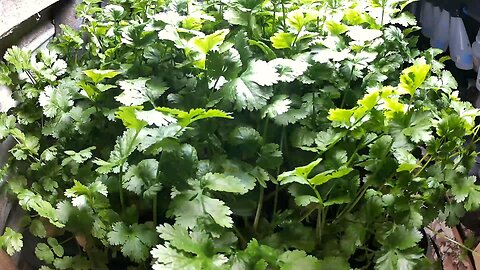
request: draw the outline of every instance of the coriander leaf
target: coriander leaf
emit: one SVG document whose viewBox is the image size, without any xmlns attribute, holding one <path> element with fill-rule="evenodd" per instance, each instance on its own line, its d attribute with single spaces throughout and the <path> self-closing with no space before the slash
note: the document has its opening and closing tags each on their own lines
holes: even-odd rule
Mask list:
<svg viewBox="0 0 480 270">
<path fill-rule="evenodd" d="M 6 227 L 4 232 L 2 236 L 0 236 L 0 247 L 5 250 L 6 250 L 7 254 L 11 256 L 17 252 L 21 251 L 21 250 L 23 246 L 23 235 L 13 230 L 9 227 Z"/>
<path fill-rule="evenodd" d="M 202 119 L 215 118 L 220 118 L 233 119 L 229 114 L 223 111 L 215 109 L 211 109 L 207 110 L 199 108 L 193 109 L 187 112 L 177 109 L 168 108 L 164 107 L 157 107 L 156 109 L 158 112 L 170 114 L 175 116 L 178 120 L 178 124 L 183 127 L 186 127 L 197 121 Z"/>
<path fill-rule="evenodd" d="M 42 238 L 44 238 L 47 236 L 47 232 L 43 223 L 40 219 L 33 219 L 30 225 L 29 229 L 31 233 L 35 236 Z"/>
<path fill-rule="evenodd" d="M 331 128 L 326 131 L 320 131 L 317 135 L 316 140 L 315 138 L 315 143 L 317 146 L 318 150 L 322 151 L 326 151 L 329 147 L 335 144 L 341 139 L 345 136 L 346 132 L 344 131 L 337 131 Z"/>
<path fill-rule="evenodd" d="M 275 169 L 279 167 L 283 161 L 282 151 L 280 150 L 280 146 L 277 144 L 269 143 L 261 146 L 259 156 L 257 162 L 258 165 L 266 169 Z"/>
<path fill-rule="evenodd" d="M 267 115 L 270 118 L 274 118 L 289 111 L 292 101 L 289 99 L 287 95 L 278 95 L 273 97 L 271 103 L 265 106 L 262 110 L 262 116 L 264 119 Z"/>
<path fill-rule="evenodd" d="M 270 39 L 271 43 L 272 41 L 272 46 L 276 49 L 287 49 L 292 47 L 295 40 L 295 36 L 293 34 L 289 33 L 281 32 L 276 32 Z"/>
<path fill-rule="evenodd" d="M 14 116 L 5 114 L 6 113 L 0 113 L 0 140 L 2 140 L 8 136 L 15 127 L 16 125 L 16 120 Z"/>
<path fill-rule="evenodd" d="M 354 40 L 362 42 L 371 41 L 381 36 L 382 35 L 382 31 L 375 29 L 368 29 L 364 28 L 361 26 L 350 26 L 347 35 Z"/>
<path fill-rule="evenodd" d="M 209 35 L 204 36 L 202 37 L 198 37 L 198 36 L 191 39 L 190 41 L 195 49 L 201 52 L 206 55 L 209 51 L 213 50 L 219 46 L 222 43 L 229 31 L 228 29 L 223 29 L 215 32 Z"/>
<path fill-rule="evenodd" d="M 88 258 L 78 255 L 73 257 L 69 256 L 65 256 L 62 258 L 56 258 L 53 263 L 56 269 L 66 270 L 70 269 L 81 270 L 88 270 L 96 268 L 93 265 L 92 261 L 88 260 Z"/>
<path fill-rule="evenodd" d="M 203 233 L 201 234 L 197 233 L 194 235 L 188 233 L 187 229 L 182 228 L 179 226 L 173 226 L 169 224 L 165 224 L 157 227 L 157 231 L 162 239 L 169 242 L 170 246 L 183 251 L 192 253 L 200 255 L 201 254 L 205 254 L 205 249 L 208 248 L 207 236 Z M 195 238 L 191 237 L 195 235 Z"/>
<path fill-rule="evenodd" d="M 108 240 L 110 244 L 115 245 L 120 245 L 123 254 L 131 259 L 135 262 L 141 262 L 145 260 L 148 256 L 150 248 L 156 244 L 158 240 L 158 237 L 154 230 L 150 229 L 149 227 L 144 224 L 135 224 L 128 226 L 122 222 L 115 222 L 112 227 L 112 231 L 107 234 Z"/>
<path fill-rule="evenodd" d="M 249 190 L 253 189 L 254 185 L 250 185 L 250 183 L 246 183 L 241 179 L 234 176 L 217 173 L 207 173 L 203 178 L 205 188 L 216 191 L 220 191 L 233 193 L 246 194 Z"/>
<path fill-rule="evenodd" d="M 430 70 L 431 66 L 426 64 L 416 64 L 404 70 L 400 78 L 399 90 L 403 93 L 413 96 L 417 89 L 422 85 L 426 78 L 426 77 Z"/>
<path fill-rule="evenodd" d="M 228 206 L 227 207 L 223 201 L 202 194 L 203 190 L 196 186 L 195 189 L 182 192 L 181 194 L 175 196 L 170 205 L 170 210 L 172 215 L 176 216 L 176 220 L 179 225 L 190 228 L 195 227 L 198 219 L 202 217 L 211 217 L 219 226 L 230 228 L 233 224 L 233 219 L 229 216 L 233 213 Z"/>
<path fill-rule="evenodd" d="M 88 77 L 96 84 L 108 78 L 112 78 L 122 73 L 114 70 L 107 70 L 89 69 L 91 70 L 86 70 L 82 72 Z"/>
<path fill-rule="evenodd" d="M 47 239 L 48 244 L 49 244 L 56 256 L 61 257 L 63 257 L 64 253 L 64 249 L 62 245 L 58 243 L 58 240 L 50 237 L 50 238 Z"/>
<path fill-rule="evenodd" d="M 128 128 L 132 128 L 138 131 L 139 131 L 148 124 L 147 123 L 147 122 L 138 118 L 137 115 L 137 111 L 143 109 L 143 106 L 131 106 L 127 107 L 120 107 L 118 111 L 117 110 L 116 115 L 115 117 L 123 121 L 124 126 Z"/>
<path fill-rule="evenodd" d="M 48 245 L 44 243 L 38 243 L 35 249 L 35 254 L 37 258 L 41 260 L 47 262 L 45 263 L 51 264 L 53 261 L 55 257 L 54 258 L 54 254 Z"/>
<path fill-rule="evenodd" d="M 119 95 L 115 97 L 116 100 L 126 106 L 136 106 L 141 105 L 148 101 L 148 102 L 153 103 L 163 94 L 165 90 L 163 87 L 159 87 L 156 83 L 153 83 L 150 79 L 141 77 L 140 78 L 127 80 L 123 80 L 118 83 L 123 92 Z"/>
<path fill-rule="evenodd" d="M 158 161 L 151 159 L 145 159 L 141 161 L 141 162 L 134 166 L 130 166 L 124 177 L 122 182 L 122 186 L 126 189 L 139 195 L 143 193 L 142 192 L 154 187 L 157 192 L 161 189 L 161 184 L 158 179 Z"/>
<path fill-rule="evenodd" d="M 375 270 L 413 270 L 418 261 L 422 256 L 418 254 L 411 254 L 405 253 L 405 254 L 395 250 L 388 251 L 376 260 Z"/>
<path fill-rule="evenodd" d="M 409 248 L 415 247 L 422 237 L 422 234 L 416 229 L 408 228 L 403 225 L 397 225 L 392 230 L 387 233 L 385 243 L 384 243 L 386 247 L 392 249 L 405 250 Z"/>
<path fill-rule="evenodd" d="M 7 49 L 7 50 L 4 56 L 5 61 L 6 61 L 14 66 L 17 72 L 19 73 L 30 68 L 31 68 L 31 51 L 23 49 L 20 48 L 16 46 L 12 46 L 11 48 Z"/>
<path fill-rule="evenodd" d="M 83 163 L 92 157 L 92 151 L 96 149 L 96 148 L 97 147 L 93 146 L 82 150 L 79 152 L 77 152 L 70 150 L 65 151 L 64 153 L 70 157 L 64 159 L 62 162 L 62 166 L 64 166 L 68 164 L 73 161 L 74 162 L 78 164 L 82 164 Z"/>
<path fill-rule="evenodd" d="M 268 87 L 276 83 L 279 79 L 275 69 L 266 62 L 259 60 L 250 62 L 247 69 L 237 78 L 229 82 L 222 86 L 221 91 L 226 99 L 234 103 L 237 110 L 246 109 L 250 111 L 261 109 L 272 95 L 272 90 Z"/>
<path fill-rule="evenodd" d="M 306 254 L 306 252 L 302 250 L 296 250 L 292 251 L 283 252 L 278 259 L 281 270 L 293 270 L 300 269 L 311 270 L 320 269 L 321 267 L 320 261 L 314 257 Z"/>
<path fill-rule="evenodd" d="M 405 171 L 409 171 L 410 172 L 419 167 L 417 159 L 407 150 L 402 148 L 401 149 L 397 149 L 394 151 L 394 155 L 397 160 L 399 164 L 398 169 L 397 167 L 397 172 Z"/>
<path fill-rule="evenodd" d="M 104 174 L 106 174 L 112 171 L 115 172 L 119 172 L 120 170 L 124 170 L 124 163 L 127 159 L 135 150 L 139 143 L 138 132 L 132 129 L 127 129 L 123 134 L 123 135 L 118 137 L 114 149 L 110 153 L 110 157 L 108 161 L 97 159 L 93 162 L 100 166 L 97 168 L 97 172 Z"/>
<path fill-rule="evenodd" d="M 339 22 L 335 22 L 334 20 L 327 20 L 325 23 L 325 25 L 329 32 L 333 35 L 340 35 L 348 31 L 348 26 Z"/>
<path fill-rule="evenodd" d="M 341 168 L 343 169 L 335 170 L 331 170 L 323 172 L 319 174 L 318 174 L 309 180 L 313 185 L 321 185 L 333 179 L 340 178 L 350 173 L 353 169 L 351 168 Z"/>
<path fill-rule="evenodd" d="M 177 122 L 177 119 L 176 119 L 165 114 L 157 110 L 153 109 L 152 110 L 146 111 L 141 110 L 137 111 L 136 112 L 136 116 L 140 121 L 148 123 L 148 125 L 154 125 L 158 127 L 164 127 Z"/>
<path fill-rule="evenodd" d="M 68 112 L 74 104 L 73 100 L 71 95 L 67 89 L 62 89 L 48 85 L 44 89 L 40 94 L 39 99 L 39 105 L 43 108 L 43 112 L 47 117 L 52 118 L 60 114 Z"/>
<path fill-rule="evenodd" d="M 293 82 L 296 78 L 300 76 L 306 71 L 309 66 L 308 62 L 304 62 L 299 60 L 294 60 L 281 58 L 277 58 L 268 62 L 268 64 L 274 68 L 278 74 L 278 81 L 287 82 Z"/>
</svg>

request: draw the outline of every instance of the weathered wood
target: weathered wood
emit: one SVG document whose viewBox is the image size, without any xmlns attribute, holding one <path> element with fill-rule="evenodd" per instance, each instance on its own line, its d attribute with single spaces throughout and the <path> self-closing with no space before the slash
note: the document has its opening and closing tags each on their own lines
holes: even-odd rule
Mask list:
<svg viewBox="0 0 480 270">
<path fill-rule="evenodd" d="M 8 254 L 6 254 L 6 252 L 2 250 L 0 250 L 0 266 L 2 270 L 17 270 L 17 268 Z"/>
</svg>

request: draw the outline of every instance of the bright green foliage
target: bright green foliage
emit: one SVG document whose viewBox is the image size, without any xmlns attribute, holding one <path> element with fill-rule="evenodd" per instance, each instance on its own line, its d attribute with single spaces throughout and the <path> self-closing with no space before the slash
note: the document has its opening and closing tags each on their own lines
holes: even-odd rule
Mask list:
<svg viewBox="0 0 480 270">
<path fill-rule="evenodd" d="M 379 269 L 416 269 L 427 262 L 420 248 L 421 228 L 437 217 L 455 225 L 465 212 L 480 208 L 480 188 L 468 173 L 474 161 L 478 111 L 457 98 L 457 83 L 444 66 L 439 50 L 417 50 L 415 18 L 409 13 L 399 13 L 410 0 L 366 1 L 277 1 L 267 0 L 195 1 L 112 0 L 102 8 L 99 0 L 86 0 L 77 7 L 84 24 L 78 32 L 68 27 L 44 50 L 32 53 L 15 47 L 8 50 L 0 67 L 0 84 L 9 84 L 19 105 L 0 115 L 0 141 L 12 137 L 16 143 L 10 151 L 8 165 L 0 170 L 0 176 L 9 178 L 5 188 L 30 215 L 24 224 L 32 234 L 42 239 L 34 251 L 46 269 L 108 269 L 115 266 L 133 269 L 238 269 L 305 269 L 342 270 L 362 266 Z M 0 246 L 12 254 L 21 248 L 22 236 L 7 227 Z"/>
<path fill-rule="evenodd" d="M 23 244 L 23 235 L 20 233 L 13 230 L 9 227 L 6 227 L 5 231 L 1 237 L 0 235 L 0 247 L 6 251 L 10 256 L 22 250 Z"/>
<path fill-rule="evenodd" d="M 121 246 L 121 250 L 123 254 L 131 259 L 136 262 L 140 262 L 145 260 L 147 258 L 149 251 L 154 244 L 156 244 L 158 236 L 151 228 L 144 224 L 134 224 L 130 226 L 125 225 L 123 222 L 118 222 L 112 225 L 113 230 L 108 233 L 108 239 L 109 243 L 113 245 L 117 245 Z"/>
</svg>

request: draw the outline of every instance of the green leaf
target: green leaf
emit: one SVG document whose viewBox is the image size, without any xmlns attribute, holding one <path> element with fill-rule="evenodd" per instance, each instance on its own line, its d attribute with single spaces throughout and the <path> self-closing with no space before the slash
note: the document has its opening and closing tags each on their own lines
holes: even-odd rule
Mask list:
<svg viewBox="0 0 480 270">
<path fill-rule="evenodd" d="M 162 153 L 162 157 L 159 163 L 160 170 L 163 174 L 163 182 L 165 185 L 178 187 L 179 188 L 183 188 L 187 186 L 186 181 L 191 178 L 196 174 L 198 163 L 198 157 L 196 149 L 192 146 L 188 144 L 174 145 L 171 150 Z M 180 170 L 177 168 L 183 168 Z"/>
<path fill-rule="evenodd" d="M 323 160 L 320 158 L 318 158 L 307 165 L 295 168 L 295 174 L 307 178 L 315 167 Z"/>
<path fill-rule="evenodd" d="M 329 32 L 333 35 L 340 35 L 348 31 L 348 27 L 345 25 L 341 23 L 333 21 L 334 20 L 327 20 L 325 23 L 326 26 Z"/>
<path fill-rule="evenodd" d="M 152 80 L 148 78 L 141 77 L 139 78 L 119 81 L 119 85 L 123 92 L 119 95 L 115 97 L 117 101 L 126 106 L 138 106 L 143 104 L 148 101 L 153 104 L 165 91 L 165 88 L 160 86 L 156 83 L 152 82 Z"/>
<path fill-rule="evenodd" d="M 183 127 L 186 127 L 199 120 L 213 118 L 219 118 L 234 119 L 230 114 L 220 110 L 215 109 L 211 109 L 207 110 L 199 108 L 193 109 L 187 112 L 177 109 L 168 108 L 164 107 L 157 107 L 156 109 L 157 111 L 174 115 L 178 120 L 178 124 Z"/>
<path fill-rule="evenodd" d="M 291 106 L 290 106 L 292 102 L 288 97 L 287 95 L 277 95 L 272 98 L 271 102 L 262 109 L 262 117 L 264 118 L 268 116 L 270 118 L 274 118 L 287 112 L 288 112 Z"/>
<path fill-rule="evenodd" d="M 38 101 L 43 110 L 44 115 L 50 118 L 63 114 L 69 111 L 74 104 L 72 97 L 68 89 L 62 88 L 62 89 L 48 85 L 44 89 L 40 94 Z"/>
<path fill-rule="evenodd" d="M 319 260 L 312 256 L 306 254 L 305 251 L 298 250 L 289 251 L 285 252 L 278 257 L 280 268 L 282 270 L 294 270 L 299 269 L 312 270 L 321 269 L 321 265 Z"/>
<path fill-rule="evenodd" d="M 96 149 L 96 147 L 92 146 L 77 152 L 70 150 L 65 151 L 64 153 L 70 157 L 64 159 L 62 162 L 62 166 L 64 166 L 68 164 L 73 161 L 74 162 L 78 164 L 82 164 L 83 163 L 92 157 L 92 151 Z"/>
<path fill-rule="evenodd" d="M 414 270 L 417 263 L 422 256 L 418 254 L 407 254 L 409 253 L 404 254 L 394 250 L 388 251 L 376 260 L 375 270 Z"/>
<path fill-rule="evenodd" d="M 139 140 L 137 131 L 133 129 L 129 129 L 123 133 L 123 135 L 118 137 L 114 149 L 110 153 L 110 157 L 108 161 L 97 159 L 93 162 L 100 166 L 97 168 L 97 172 L 104 174 L 106 174 L 112 171 L 115 172 L 119 172 L 120 170 L 124 170 L 123 165 L 127 158 L 133 153 L 140 142 Z"/>
<path fill-rule="evenodd" d="M 430 65 L 417 63 L 403 71 L 400 77 L 400 81 L 399 88 L 400 92 L 413 96 L 417 89 L 422 85 L 426 78 L 429 72 L 431 67 Z"/>
<path fill-rule="evenodd" d="M 325 270 L 350 270 L 351 268 L 349 263 L 344 259 L 346 258 L 338 257 L 327 257 L 319 261 L 322 266 L 320 269 Z"/>
<path fill-rule="evenodd" d="M 383 32 L 377 29 L 370 29 L 364 28 L 361 26 L 350 26 L 347 35 L 351 38 L 356 41 L 363 42 L 372 41 L 377 38 L 381 36 L 382 36 Z"/>
<path fill-rule="evenodd" d="M 154 188 L 158 192 L 161 188 L 161 184 L 158 175 L 157 176 L 159 163 L 153 159 L 145 159 L 141 161 L 141 162 L 134 166 L 130 166 L 124 177 L 122 182 L 122 186 L 126 189 L 135 193 L 139 195 L 143 192 L 150 189 L 150 192 L 154 191 L 150 188 Z"/>
<path fill-rule="evenodd" d="M 233 213 L 228 206 L 226 206 L 224 202 L 218 199 L 212 198 L 204 194 L 202 189 L 198 186 L 194 186 L 194 189 L 182 192 L 181 194 L 175 196 L 170 205 L 171 214 L 176 217 L 176 220 L 178 224 L 184 227 L 191 228 L 195 227 L 199 218 L 206 217 L 210 217 L 214 222 L 223 227 L 231 228 L 233 224 L 233 219 L 229 216 Z"/>
<path fill-rule="evenodd" d="M 217 173 L 207 173 L 203 178 L 205 188 L 216 191 L 220 191 L 233 193 L 246 194 L 249 190 L 253 189 L 255 185 L 250 183 L 245 182 L 241 179 L 234 176 Z"/>
<path fill-rule="evenodd" d="M 82 72 L 88 77 L 96 84 L 97 84 L 105 79 L 108 79 L 113 78 L 122 73 L 115 70 L 107 70 L 89 69 L 91 70 L 86 70 Z"/>
<path fill-rule="evenodd" d="M 405 171 L 409 171 L 410 172 L 419 167 L 417 159 L 408 151 L 408 150 L 400 148 L 402 149 L 396 149 L 394 153 L 394 155 L 397 160 L 399 164 L 398 169 L 397 167 L 397 172 Z"/>
<path fill-rule="evenodd" d="M 41 260 L 47 262 L 45 263 L 51 264 L 53 261 L 55 257 L 54 258 L 54 254 L 48 245 L 44 243 L 38 243 L 35 249 L 35 254 L 37 258 Z"/>
<path fill-rule="evenodd" d="M 208 52 L 213 50 L 223 43 L 224 40 L 229 31 L 228 29 L 223 29 L 215 32 L 209 35 L 208 35 L 201 37 L 196 36 L 189 41 L 193 44 L 195 49 L 206 55 Z"/>
<path fill-rule="evenodd" d="M 107 234 L 108 240 L 110 244 L 115 245 L 120 245 L 122 253 L 123 254 L 131 259 L 135 262 L 142 262 L 148 258 L 150 248 L 154 246 L 158 241 L 158 237 L 154 230 L 150 228 L 144 224 L 135 224 L 128 226 L 122 222 L 115 222 L 112 227 L 112 231 Z"/>
<path fill-rule="evenodd" d="M 288 13 L 286 22 L 288 26 L 292 27 L 296 32 L 300 32 L 305 26 L 308 23 L 316 19 L 317 17 L 312 14 L 307 10 L 303 10 L 297 9 Z"/>
<path fill-rule="evenodd" d="M 269 143 L 261 146 L 259 156 L 257 162 L 258 165 L 266 169 L 275 169 L 279 167 L 282 163 L 283 161 L 283 155 L 279 145 L 277 144 Z"/>
<path fill-rule="evenodd" d="M 272 46 L 276 49 L 288 49 L 292 47 L 295 39 L 295 37 L 293 34 L 289 33 L 281 32 L 277 32 L 279 33 L 275 33 L 270 39 L 271 43 L 272 41 Z"/>
<path fill-rule="evenodd" d="M 341 178 L 342 177 L 350 173 L 353 169 L 351 168 L 343 168 L 338 170 L 332 171 L 334 170 L 328 171 L 323 172 L 319 174 L 318 174 L 309 180 L 311 184 L 317 185 L 321 185 L 333 179 Z"/>
<path fill-rule="evenodd" d="M 56 256 L 61 257 L 63 257 L 64 253 L 64 249 L 62 245 L 58 243 L 58 240 L 54 238 L 48 238 L 47 240 L 48 244 L 52 247 L 52 249 Z"/>
<path fill-rule="evenodd" d="M 6 54 L 5 52 L 4 58 L 7 63 L 12 64 L 15 68 L 17 72 L 21 72 L 30 68 L 31 66 L 31 51 L 24 49 L 22 49 L 16 46 L 12 46 L 11 48 L 7 49 Z"/>
<path fill-rule="evenodd" d="M 157 231 L 162 239 L 169 242 L 170 245 L 175 248 L 183 251 L 192 253 L 200 255 L 200 254 L 204 254 L 207 247 L 206 235 L 204 235 L 197 233 L 194 235 L 190 235 L 187 230 L 178 226 L 173 226 L 169 224 L 165 224 L 157 227 Z"/>
<path fill-rule="evenodd" d="M 42 238 L 44 238 L 47 236 L 47 232 L 43 223 L 40 219 L 33 219 L 30 225 L 29 229 L 31 233 L 35 236 Z"/>
<path fill-rule="evenodd" d="M 409 248 L 415 247 L 422 238 L 422 234 L 416 229 L 409 229 L 402 225 L 394 227 L 391 231 L 387 233 L 385 246 L 391 249 L 405 250 Z"/>
<path fill-rule="evenodd" d="M 315 142 L 319 151 L 325 151 L 331 146 L 338 142 L 338 141 L 346 135 L 345 131 L 337 131 L 331 128 L 325 131 L 320 131 L 317 135 Z"/>
<path fill-rule="evenodd" d="M 237 78 L 223 85 L 221 91 L 223 94 L 225 99 L 234 103 L 237 110 L 247 109 L 248 111 L 258 110 L 265 106 L 268 100 L 272 95 L 272 89 L 268 87 L 276 83 L 279 79 L 275 69 L 266 62 L 259 60 L 253 61 L 249 64 L 247 69 Z"/>
<path fill-rule="evenodd" d="M 285 82 L 292 82 L 306 71 L 309 66 L 310 65 L 306 62 L 298 60 L 294 60 L 281 58 L 277 58 L 267 63 L 274 68 L 278 74 L 278 81 Z"/>
<path fill-rule="evenodd" d="M 4 232 L 2 236 L 0 236 L 0 247 L 5 250 L 7 254 L 11 256 L 17 252 L 21 251 L 21 250 L 23 246 L 23 235 L 13 230 L 9 227 L 6 227 Z"/>
<path fill-rule="evenodd" d="M 14 116 L 5 114 L 4 113 L 0 113 L 0 140 L 2 140 L 9 136 L 10 134 L 14 129 L 16 125 L 16 120 Z"/>
<path fill-rule="evenodd" d="M 116 118 L 121 119 L 125 127 L 134 129 L 138 131 L 139 131 L 148 124 L 147 123 L 146 121 L 140 120 L 137 117 L 137 111 L 143 109 L 143 106 L 131 106 L 129 107 L 120 107 L 118 111 L 116 113 Z"/>
</svg>

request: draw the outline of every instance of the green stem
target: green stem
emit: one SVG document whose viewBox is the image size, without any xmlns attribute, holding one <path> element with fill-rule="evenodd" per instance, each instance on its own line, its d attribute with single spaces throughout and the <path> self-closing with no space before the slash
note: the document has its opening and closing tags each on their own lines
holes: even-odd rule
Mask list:
<svg viewBox="0 0 480 270">
<path fill-rule="evenodd" d="M 260 192 L 258 201 L 257 206 L 257 208 L 253 225 L 253 230 L 256 234 L 258 227 L 259 222 L 260 220 L 260 216 L 262 211 L 264 198 L 264 187 L 260 187 Z"/>
<path fill-rule="evenodd" d="M 337 223 L 349 212 L 356 206 L 363 197 L 369 185 L 368 182 L 366 182 L 359 191 L 357 195 L 355 200 L 342 210 L 341 212 L 334 221 L 333 224 Z"/>
<path fill-rule="evenodd" d="M 279 185 L 277 182 L 276 184 L 274 196 L 274 202 L 273 209 L 272 218 L 273 220 L 273 216 L 276 214 L 278 203 L 279 189 Z M 286 136 L 286 128 L 284 127 L 282 127 L 280 142 L 280 146 L 279 147 L 283 154 L 284 143 Z M 277 171 L 277 178 L 280 173 L 280 166 L 278 166 Z"/>
<path fill-rule="evenodd" d="M 383 26 L 384 24 L 385 7 L 385 4 L 383 4 L 382 7 L 381 20 L 381 24 L 379 25 Z"/>
<path fill-rule="evenodd" d="M 342 101 L 340 107 L 340 108 L 344 108 L 344 107 L 346 101 L 347 93 L 349 92 L 350 88 L 346 88 L 348 89 L 345 89 L 343 99 L 342 97 Z M 350 80 L 349 83 L 349 87 L 353 79 L 353 75 L 355 67 L 353 64 L 352 66 L 349 79 Z"/>
<path fill-rule="evenodd" d="M 119 177 L 119 195 L 122 212 L 123 211 L 125 210 L 125 204 L 124 200 L 123 187 L 122 182 L 123 174 L 120 170 Z"/>
<path fill-rule="evenodd" d="M 157 211 L 158 212 L 157 208 L 158 206 L 157 207 L 158 201 L 157 194 L 155 194 L 155 196 L 153 198 L 153 211 L 152 209 L 153 213 L 153 221 L 155 226 L 158 225 L 158 215 Z"/>
<path fill-rule="evenodd" d="M 318 209 L 317 207 L 313 207 L 309 210 L 302 216 L 301 217 L 298 221 L 299 223 L 306 219 L 309 216 L 316 210 Z"/>
<path fill-rule="evenodd" d="M 425 169 L 432 160 L 433 158 L 433 156 L 430 156 L 430 157 L 420 170 L 413 176 L 416 177 L 421 173 L 421 172 L 425 170 Z"/>
<path fill-rule="evenodd" d="M 275 1 L 272 1 L 273 7 L 273 16 L 272 29 L 274 34 L 277 31 L 276 26 L 276 8 L 277 8 L 275 4 L 276 4 Z"/>
<path fill-rule="evenodd" d="M 281 0 L 282 13 L 283 17 L 282 15 L 283 28 L 285 31 L 286 27 L 286 11 L 284 3 L 284 0 Z"/>
<path fill-rule="evenodd" d="M 240 241 L 240 243 L 242 247 L 246 247 L 248 242 L 241 232 L 239 230 L 234 224 L 233 227 L 232 227 L 235 233 Z"/>
<path fill-rule="evenodd" d="M 125 163 L 128 157 L 124 157 L 126 158 L 123 158 L 121 164 L 120 164 L 119 183 L 119 194 L 122 211 L 125 209 L 125 205 L 122 181 L 123 175 L 123 166 Z M 131 153 L 135 144 L 135 142 L 140 132 L 140 130 L 136 130 L 136 132 L 133 139 L 129 145 L 127 149 L 127 153 Z"/>
<path fill-rule="evenodd" d="M 319 206 L 318 209 L 317 219 L 316 228 L 317 243 L 319 243 L 320 245 L 322 238 L 322 227 L 323 207 Z"/>
</svg>

